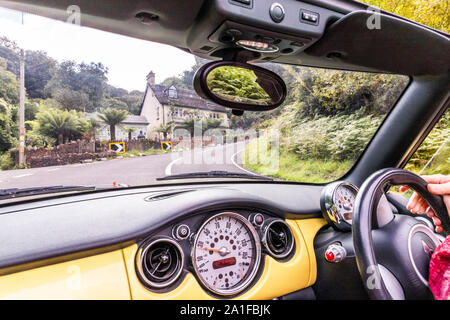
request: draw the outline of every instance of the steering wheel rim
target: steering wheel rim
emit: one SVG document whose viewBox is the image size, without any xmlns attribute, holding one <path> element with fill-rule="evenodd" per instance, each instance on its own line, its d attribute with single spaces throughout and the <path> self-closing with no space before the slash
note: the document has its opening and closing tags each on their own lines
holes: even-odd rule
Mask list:
<svg viewBox="0 0 450 320">
<path fill-rule="evenodd" d="M 406 170 L 395 168 L 388 168 L 377 171 L 368 178 L 361 187 L 355 201 L 352 230 L 354 247 L 358 269 L 365 288 L 368 294 L 370 299 L 381 300 L 389 300 L 393 299 L 384 282 L 379 270 L 373 244 L 372 231 L 373 228 L 378 228 L 375 214 L 379 201 L 384 194 L 385 187 L 389 185 L 406 185 L 410 187 L 420 194 L 428 203 L 442 223 L 442 226 L 446 235 L 450 234 L 450 220 L 444 203 L 442 197 L 429 193 L 427 189 L 427 182 L 420 177 Z M 375 287 L 369 287 L 368 284 L 375 277 L 379 285 Z"/>
</svg>

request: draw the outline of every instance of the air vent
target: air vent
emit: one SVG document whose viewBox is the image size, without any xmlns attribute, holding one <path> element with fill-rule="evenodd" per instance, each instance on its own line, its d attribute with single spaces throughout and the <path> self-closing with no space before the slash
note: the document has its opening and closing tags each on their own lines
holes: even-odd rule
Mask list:
<svg viewBox="0 0 450 320">
<path fill-rule="evenodd" d="M 148 25 L 155 21 L 159 20 L 159 16 L 157 14 L 146 12 L 138 12 L 135 17 L 143 23 Z"/>
<path fill-rule="evenodd" d="M 154 201 L 162 200 L 175 196 L 179 195 L 183 193 L 193 191 L 191 190 L 183 190 L 181 191 L 165 192 L 159 193 L 146 197 L 144 200 L 149 202 Z"/>
<path fill-rule="evenodd" d="M 205 45 L 206 46 L 202 46 L 200 49 L 200 50 L 209 52 L 210 51 L 214 48 L 213 47 Z"/>
<path fill-rule="evenodd" d="M 182 271 L 184 258 L 181 247 L 174 241 L 170 239 L 162 238 L 148 242 L 139 249 L 137 256 L 137 267 L 140 278 L 148 287 L 158 289 L 164 288 L 170 285 L 178 279 Z"/>
<path fill-rule="evenodd" d="M 273 256 L 277 258 L 285 258 L 291 253 L 294 246 L 294 239 L 293 234 L 288 224 L 281 220 L 274 220 L 269 222 L 264 231 L 263 243 L 265 247 L 269 252 Z"/>
</svg>

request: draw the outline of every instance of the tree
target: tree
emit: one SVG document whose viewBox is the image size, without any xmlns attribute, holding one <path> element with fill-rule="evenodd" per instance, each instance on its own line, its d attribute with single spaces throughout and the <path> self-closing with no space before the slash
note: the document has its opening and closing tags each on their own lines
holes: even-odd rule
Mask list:
<svg viewBox="0 0 450 320">
<path fill-rule="evenodd" d="M 425 1 L 407 0 L 364 0 L 364 3 L 368 4 L 404 17 L 428 26 L 448 33 L 450 32 L 449 5 L 449 0 L 429 0 Z"/>
<path fill-rule="evenodd" d="M 7 70 L 7 64 L 5 59 L 0 58 L 0 98 L 4 99 L 6 103 L 14 104 L 18 104 L 19 100 L 19 92 L 20 84 L 14 73 Z"/>
<path fill-rule="evenodd" d="M 106 98 L 101 101 L 101 108 L 104 109 L 111 109 L 124 110 L 128 110 L 128 105 L 124 102 L 118 99 L 114 98 Z"/>
<path fill-rule="evenodd" d="M 56 61 L 48 56 L 46 52 L 40 51 L 31 51 L 29 50 L 25 52 L 25 86 L 29 98 L 46 98 L 50 96 L 44 93 L 45 87 L 52 77 L 57 63 Z"/>
<path fill-rule="evenodd" d="M 83 98 L 88 103 L 82 108 L 87 112 L 93 112 L 95 109 L 100 107 L 100 101 L 104 98 L 108 69 L 100 63 L 96 63 L 84 64 L 86 63 L 77 64 L 73 61 L 64 61 L 58 65 L 51 79 L 46 85 L 44 90 L 44 94 L 48 94 L 56 99 L 57 95 L 61 96 L 61 92 L 65 92 L 65 96 L 67 97 L 69 91 L 77 92 L 77 94 L 71 93 L 69 96 L 73 97 L 77 96 L 77 100 L 83 97 L 87 97 L 87 99 Z"/>
<path fill-rule="evenodd" d="M 80 88 L 84 92 L 88 95 L 90 100 L 94 107 L 97 107 L 104 96 L 104 90 L 106 85 L 107 79 L 108 68 L 101 63 L 96 63 L 92 62 L 89 64 L 81 63 L 78 67 L 79 72 L 78 72 L 77 76 Z"/>
<path fill-rule="evenodd" d="M 295 119 L 300 120 L 304 117 L 308 117 L 313 118 L 318 115 L 329 116 L 333 116 L 339 114 L 351 114 L 358 110 L 362 109 L 367 114 L 381 115 L 386 113 L 394 104 L 396 99 L 404 89 L 408 81 L 407 77 L 395 75 L 383 74 L 376 74 L 335 70 L 330 70 L 306 67 L 298 68 L 294 68 L 290 66 L 286 66 L 286 72 L 289 73 L 292 79 L 289 92 L 291 102 L 295 111 L 292 115 Z"/>
<path fill-rule="evenodd" d="M 105 86 L 105 96 L 112 98 L 118 98 L 128 94 L 128 91 L 126 89 L 118 88 L 114 86 L 107 84 Z"/>
<path fill-rule="evenodd" d="M 219 119 L 208 118 L 207 120 L 203 122 L 203 131 L 209 130 L 211 129 L 215 129 L 220 127 L 222 121 Z"/>
<path fill-rule="evenodd" d="M 168 134 L 172 131 L 173 127 L 173 123 L 166 125 L 161 125 L 155 129 L 155 132 L 162 133 L 163 135 L 163 139 L 167 140 Z"/>
<path fill-rule="evenodd" d="M 15 41 L 13 41 L 4 36 L 0 36 L 0 57 L 2 57 L 6 62 L 6 64 L 7 70 L 13 73 L 17 76 L 19 76 L 19 57 L 18 53 L 20 49 Z"/>
<path fill-rule="evenodd" d="M 125 129 L 124 127 L 124 131 L 128 134 L 128 139 L 129 141 L 132 140 L 132 133 L 136 131 L 136 128 L 130 127 L 126 127 Z"/>
<path fill-rule="evenodd" d="M 85 92 L 81 91 L 76 91 L 66 88 L 58 88 L 53 91 L 52 95 L 54 99 L 58 102 L 66 109 L 86 112 L 86 111 L 91 109 L 91 102 L 89 101 L 89 97 Z"/>
<path fill-rule="evenodd" d="M 129 93 L 131 94 L 127 94 L 118 98 L 117 99 L 127 104 L 128 108 L 128 111 L 132 114 L 139 115 L 144 96 L 144 93 L 135 90 Z"/>
<path fill-rule="evenodd" d="M 14 146 L 15 141 L 17 141 L 17 134 L 18 130 L 15 122 L 12 117 L 12 106 L 7 103 L 4 99 L 0 98 L 0 153 L 8 150 Z"/>
<path fill-rule="evenodd" d="M 103 111 L 99 114 L 99 118 L 105 122 L 110 128 L 110 135 L 111 141 L 115 141 L 116 138 L 115 133 L 115 126 L 120 124 L 121 123 L 127 118 L 128 114 L 129 113 L 125 110 L 107 109 L 105 110 L 101 110 Z"/>
<path fill-rule="evenodd" d="M 187 89 L 193 90 L 193 79 L 196 72 L 200 67 L 209 62 L 211 62 L 209 60 L 205 59 L 195 56 L 195 64 L 192 66 L 190 70 L 183 71 L 180 78 Z"/>
<path fill-rule="evenodd" d="M 180 128 L 186 129 L 189 133 L 191 137 L 194 137 L 195 129 L 198 125 L 201 122 L 197 120 L 199 119 L 191 118 L 187 118 L 189 119 L 185 119 L 183 123 L 180 126 Z"/>
<path fill-rule="evenodd" d="M 36 119 L 38 126 L 38 131 L 42 134 L 49 137 L 58 139 L 57 140 L 58 145 L 62 144 L 70 138 L 80 138 L 84 134 L 86 127 L 86 121 L 81 114 L 73 110 L 71 111 L 64 111 L 56 109 L 45 108 L 37 114 Z"/>
<path fill-rule="evenodd" d="M 220 119 L 209 119 L 200 121 L 199 119 L 193 118 L 189 118 L 184 120 L 184 122 L 179 126 L 184 129 L 186 129 L 190 134 L 193 138 L 197 127 L 198 129 L 196 130 L 200 130 L 199 126 L 201 125 L 201 132 L 202 134 L 206 131 L 210 129 L 214 129 L 220 127 L 221 121 Z"/>
<path fill-rule="evenodd" d="M 102 126 L 102 124 L 98 121 L 92 118 L 88 120 L 88 126 L 87 133 L 92 137 L 93 137 L 94 142 L 96 140 L 96 136 L 97 132 Z"/>
<path fill-rule="evenodd" d="M 222 67 L 218 67 L 210 72 L 207 77 L 207 85 L 212 92 L 226 100 L 235 101 L 242 101 L 247 103 L 266 104 L 270 104 L 272 100 L 263 88 L 256 82 L 257 78 L 254 71 L 232 66 L 226 66 Z"/>
<path fill-rule="evenodd" d="M 188 88 L 185 84 L 179 77 L 173 76 L 168 78 L 167 78 L 162 82 L 160 84 L 167 87 L 171 85 L 173 85 L 178 88 L 182 88 L 186 89 Z"/>
</svg>

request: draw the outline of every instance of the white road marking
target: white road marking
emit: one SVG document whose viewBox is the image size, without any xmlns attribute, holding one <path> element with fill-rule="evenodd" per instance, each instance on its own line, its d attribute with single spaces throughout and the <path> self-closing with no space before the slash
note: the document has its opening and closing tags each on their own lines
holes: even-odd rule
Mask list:
<svg viewBox="0 0 450 320">
<path fill-rule="evenodd" d="M 174 160 L 168 164 L 165 170 L 165 174 L 166 176 L 170 176 L 172 174 L 171 171 L 173 164 L 174 164 L 178 161 L 182 159 L 182 157 L 181 157 L 179 158 L 178 158 Z"/>
<path fill-rule="evenodd" d="M 31 173 L 27 173 L 29 174 L 24 174 L 16 176 L 13 177 L 15 178 L 19 178 L 34 175 Z"/>
<path fill-rule="evenodd" d="M 257 175 L 257 174 L 251 171 L 245 169 L 241 166 L 236 163 L 234 159 L 236 155 L 240 153 L 246 149 L 244 149 L 239 151 L 238 151 L 231 156 L 231 161 L 233 165 L 234 165 L 241 170 L 245 172 L 253 175 Z"/>
<path fill-rule="evenodd" d="M 55 168 L 47 170 L 47 172 L 50 172 L 58 170 L 61 168 Z"/>
</svg>

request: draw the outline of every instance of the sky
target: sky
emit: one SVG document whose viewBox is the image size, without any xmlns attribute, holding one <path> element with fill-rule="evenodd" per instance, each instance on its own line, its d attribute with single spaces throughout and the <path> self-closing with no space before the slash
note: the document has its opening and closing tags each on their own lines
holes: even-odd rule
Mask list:
<svg viewBox="0 0 450 320">
<path fill-rule="evenodd" d="M 64 60 L 73 60 L 79 63 L 101 62 L 109 69 L 108 76 L 109 84 L 131 91 L 136 90 L 144 91 L 146 86 L 146 75 L 151 71 L 155 72 L 156 82 L 158 83 L 169 77 L 179 75 L 182 71 L 190 69 L 195 62 L 194 56 L 170 46 L 132 38 L 50 19 L 24 13 L 22 26 L 22 12 L 0 8 L 0 36 L 5 36 L 12 40 L 16 41 L 19 46 L 27 50 L 39 50 L 46 51 L 49 56 L 60 62 Z"/>
</svg>

